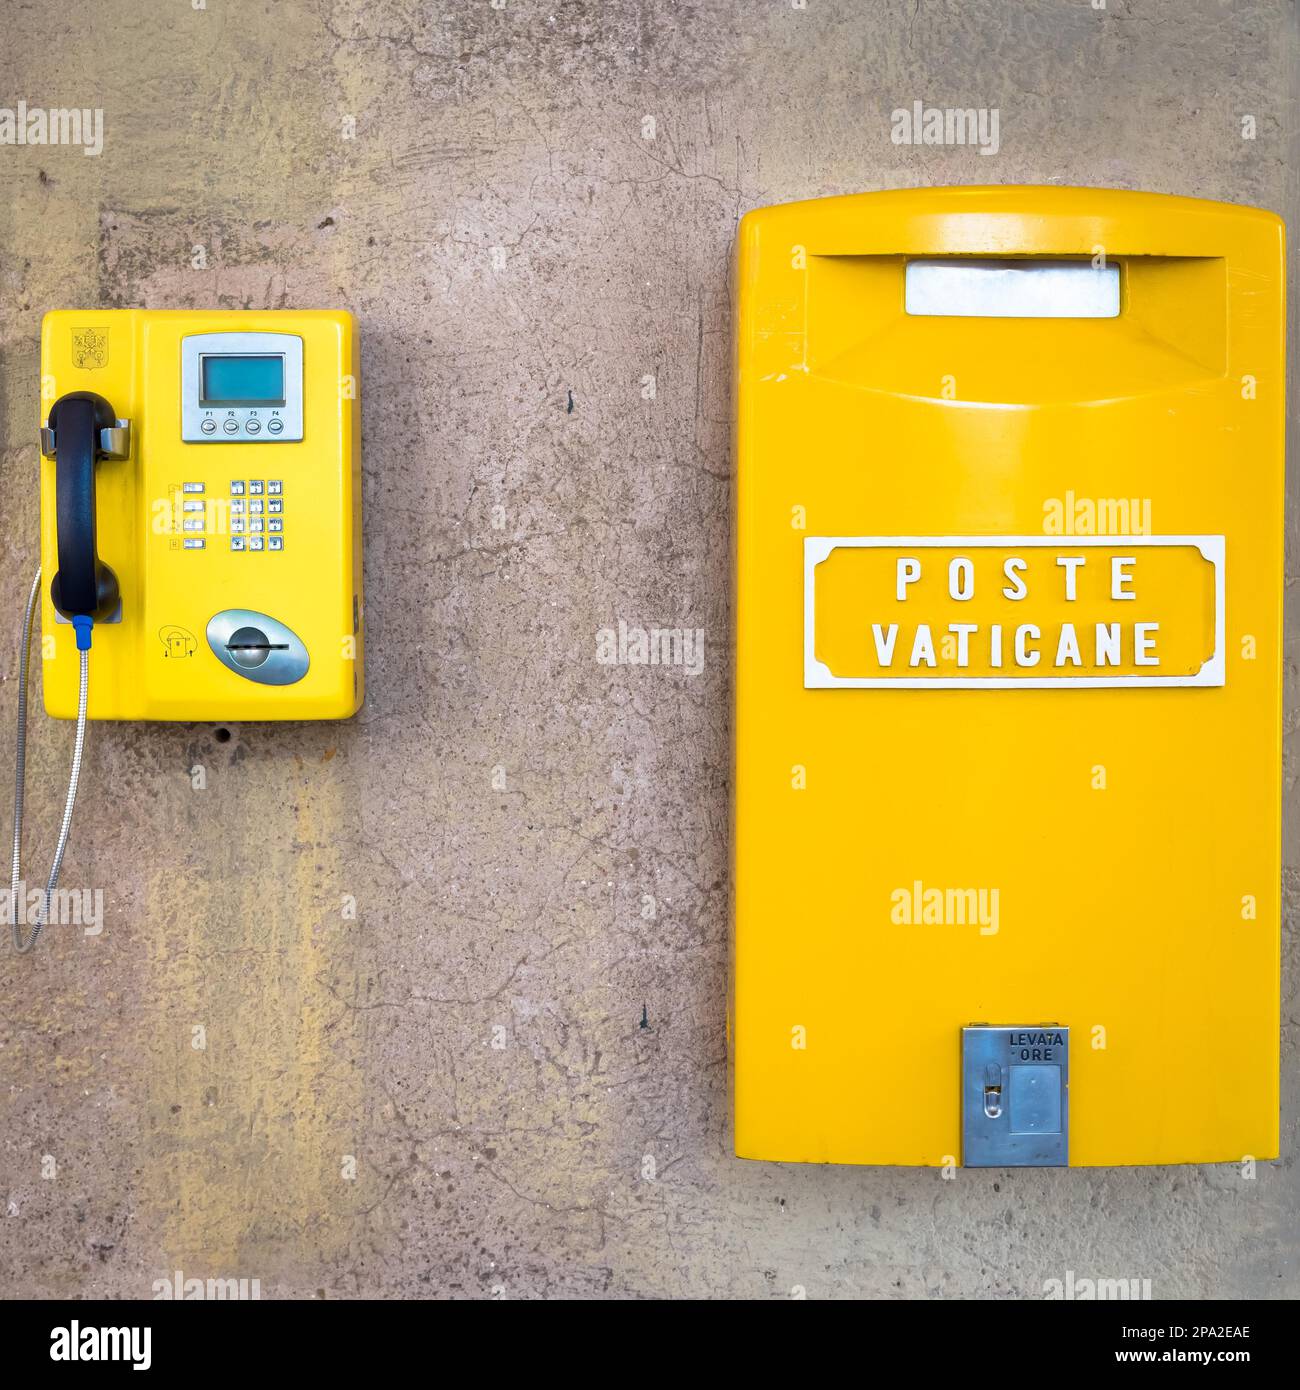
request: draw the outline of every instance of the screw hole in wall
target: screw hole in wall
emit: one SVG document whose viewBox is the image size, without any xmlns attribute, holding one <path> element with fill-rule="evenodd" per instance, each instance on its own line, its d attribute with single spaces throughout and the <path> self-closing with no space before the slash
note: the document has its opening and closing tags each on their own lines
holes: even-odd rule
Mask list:
<svg viewBox="0 0 1300 1390">
<path fill-rule="evenodd" d="M 217 727 L 214 732 L 215 740 L 219 743 L 224 744 L 230 742 L 232 735 L 230 729 L 223 727 Z"/>
</svg>

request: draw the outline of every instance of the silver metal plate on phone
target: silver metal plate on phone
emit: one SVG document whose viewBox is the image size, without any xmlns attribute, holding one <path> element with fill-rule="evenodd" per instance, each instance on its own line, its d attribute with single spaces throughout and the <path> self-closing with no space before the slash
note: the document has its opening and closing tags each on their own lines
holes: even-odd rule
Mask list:
<svg viewBox="0 0 1300 1390">
<path fill-rule="evenodd" d="M 238 675 L 253 682 L 277 686 L 293 684 L 306 674 L 310 663 L 308 651 L 301 639 L 283 623 L 268 615 L 254 610 L 228 609 L 215 614 L 207 624 L 206 635 L 210 648 L 220 661 Z"/>
</svg>

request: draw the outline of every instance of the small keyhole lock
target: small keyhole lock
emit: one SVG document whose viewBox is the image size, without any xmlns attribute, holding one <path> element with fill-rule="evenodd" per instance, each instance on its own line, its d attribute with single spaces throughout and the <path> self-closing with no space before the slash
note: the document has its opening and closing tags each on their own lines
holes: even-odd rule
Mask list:
<svg viewBox="0 0 1300 1390">
<path fill-rule="evenodd" d="M 985 1082 L 983 1090 L 983 1104 L 984 1114 L 991 1119 L 999 1119 L 1002 1113 L 1002 1082 L 1001 1069 L 997 1064 L 991 1063 L 985 1067 Z"/>
</svg>

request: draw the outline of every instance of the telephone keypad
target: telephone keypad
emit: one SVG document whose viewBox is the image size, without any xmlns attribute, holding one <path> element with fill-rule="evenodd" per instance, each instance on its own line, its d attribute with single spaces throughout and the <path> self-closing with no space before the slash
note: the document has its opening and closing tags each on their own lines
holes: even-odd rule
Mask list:
<svg viewBox="0 0 1300 1390">
<path fill-rule="evenodd" d="M 283 495 L 283 479 L 233 479 L 229 485 L 229 527 L 232 551 L 284 551 Z M 269 514 L 275 520 L 263 521 L 264 514 Z"/>
</svg>

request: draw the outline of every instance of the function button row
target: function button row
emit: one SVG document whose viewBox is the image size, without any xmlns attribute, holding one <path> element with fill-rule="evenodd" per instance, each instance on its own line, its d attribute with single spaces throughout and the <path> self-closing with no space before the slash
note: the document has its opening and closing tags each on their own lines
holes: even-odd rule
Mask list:
<svg viewBox="0 0 1300 1390">
<path fill-rule="evenodd" d="M 262 422 L 257 418 L 251 417 L 241 422 L 238 418 L 228 417 L 220 423 L 220 429 L 229 437 L 240 433 L 242 428 L 246 434 L 255 436 L 262 431 Z M 272 417 L 266 421 L 265 428 L 269 434 L 277 436 L 283 433 L 285 427 L 283 419 L 278 417 Z M 200 425 L 201 432 L 209 436 L 215 434 L 219 429 L 218 421 L 210 416 L 203 419 Z"/>
</svg>

